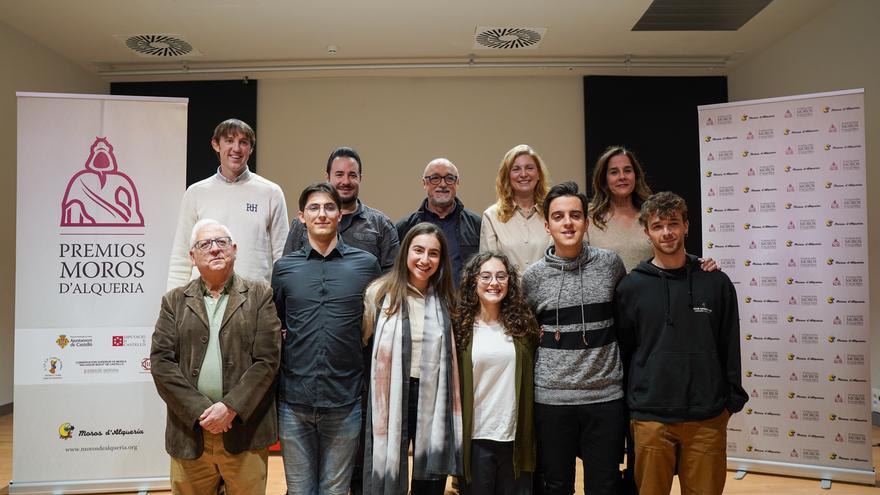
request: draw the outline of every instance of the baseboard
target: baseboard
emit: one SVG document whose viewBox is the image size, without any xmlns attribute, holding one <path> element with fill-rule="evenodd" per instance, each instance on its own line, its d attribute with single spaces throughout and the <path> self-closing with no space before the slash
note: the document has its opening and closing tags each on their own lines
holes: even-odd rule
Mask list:
<svg viewBox="0 0 880 495">
<path fill-rule="evenodd" d="M 0 405 L 0 416 L 4 416 L 12 413 L 13 411 L 13 403 L 10 403 L 6 404 Z"/>
</svg>

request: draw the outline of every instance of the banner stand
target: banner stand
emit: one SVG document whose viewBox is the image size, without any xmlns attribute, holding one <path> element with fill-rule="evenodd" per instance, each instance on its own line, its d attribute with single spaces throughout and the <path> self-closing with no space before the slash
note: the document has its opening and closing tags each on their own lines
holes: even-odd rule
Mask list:
<svg viewBox="0 0 880 495">
<path fill-rule="evenodd" d="M 185 189 L 187 118 L 188 99 L 40 93 L 17 93 L 17 162 L 13 444 L 11 494 L 113 492 L 169 489 L 170 460 L 165 450 L 166 406 L 158 395 L 151 375 L 150 352 L 151 338 L 166 285 L 169 259 L 181 198 Z"/>
<path fill-rule="evenodd" d="M 764 460 L 728 457 L 726 470 L 744 474 L 735 479 L 741 479 L 747 472 L 817 479 L 823 482 L 829 482 L 828 487 L 830 487 L 830 481 L 838 481 L 862 484 L 874 486 L 876 481 L 874 471 L 823 466 L 819 466 Z"/>
<path fill-rule="evenodd" d="M 822 487 L 829 487 L 832 480 L 875 485 L 871 432 L 869 259 L 868 254 L 864 89 L 850 90 L 698 106 L 703 240 L 703 256 L 714 258 L 736 287 L 740 320 L 742 383 L 750 398 L 743 410 L 732 417 L 727 428 L 727 466 L 740 480 L 747 471 L 822 479 Z"/>
<path fill-rule="evenodd" d="M 162 491 L 170 489 L 169 478 L 165 477 L 149 478 L 114 479 L 79 481 L 39 482 L 9 482 L 9 495 L 23 495 L 57 493 L 75 494 L 133 492 L 146 493 L 152 491 Z"/>
</svg>

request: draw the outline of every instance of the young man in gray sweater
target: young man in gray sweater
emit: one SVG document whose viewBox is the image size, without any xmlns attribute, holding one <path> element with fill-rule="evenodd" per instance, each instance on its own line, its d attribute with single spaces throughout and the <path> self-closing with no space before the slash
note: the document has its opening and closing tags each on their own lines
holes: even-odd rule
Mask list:
<svg viewBox="0 0 880 495">
<path fill-rule="evenodd" d="M 535 362 L 535 418 L 538 443 L 538 467 L 543 476 L 543 491 L 545 495 L 574 493 L 575 457 L 581 456 L 584 466 L 584 492 L 592 495 L 617 494 L 621 490 L 619 464 L 622 460 L 626 426 L 626 412 L 623 397 L 623 369 L 618 348 L 612 302 L 616 286 L 625 273 L 624 265 L 618 255 L 611 251 L 588 246 L 583 240 L 588 224 L 587 199 L 574 182 L 566 182 L 552 187 L 543 204 L 545 227 L 553 240 L 544 257 L 524 272 L 523 281 L 529 303 L 541 325 L 541 335 Z"/>
</svg>

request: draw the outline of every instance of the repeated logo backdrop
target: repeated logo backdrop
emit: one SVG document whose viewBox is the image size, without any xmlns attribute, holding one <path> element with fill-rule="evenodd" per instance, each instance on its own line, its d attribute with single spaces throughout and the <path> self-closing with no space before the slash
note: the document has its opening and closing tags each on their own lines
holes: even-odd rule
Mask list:
<svg viewBox="0 0 880 495">
<path fill-rule="evenodd" d="M 740 311 L 743 385 L 751 397 L 743 412 L 734 416 L 728 430 L 728 457 L 807 465 L 802 475 L 810 476 L 810 465 L 870 471 L 870 484 L 874 479 L 871 454 L 867 220 L 865 179 L 864 100 L 863 90 L 699 107 L 702 189 L 704 255 L 715 258 L 737 287 Z"/>
</svg>

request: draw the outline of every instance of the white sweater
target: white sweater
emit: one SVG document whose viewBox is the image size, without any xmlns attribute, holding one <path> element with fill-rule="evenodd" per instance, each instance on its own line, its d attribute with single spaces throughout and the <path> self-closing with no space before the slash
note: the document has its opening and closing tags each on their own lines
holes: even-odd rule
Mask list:
<svg viewBox="0 0 880 495">
<path fill-rule="evenodd" d="M 243 277 L 256 281 L 270 282 L 274 262 L 281 257 L 289 228 L 287 210 L 283 192 L 278 185 L 246 169 L 236 182 L 228 182 L 218 173 L 192 185 L 187 189 L 182 200 L 179 218 L 170 260 L 167 290 L 183 285 L 198 275 L 189 258 L 191 231 L 196 222 L 205 218 L 211 218 L 228 227 L 238 248 L 234 271 Z"/>
</svg>

